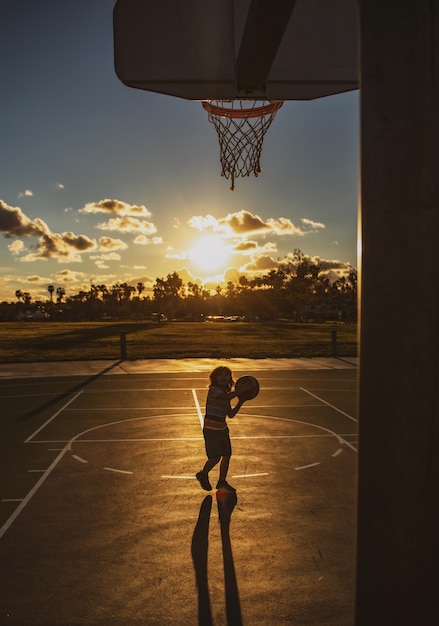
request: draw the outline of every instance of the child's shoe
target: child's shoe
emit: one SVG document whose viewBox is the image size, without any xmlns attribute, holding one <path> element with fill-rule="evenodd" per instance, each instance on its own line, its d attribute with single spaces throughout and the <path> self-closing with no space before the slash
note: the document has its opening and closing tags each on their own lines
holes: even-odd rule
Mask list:
<svg viewBox="0 0 439 626">
<path fill-rule="evenodd" d="M 236 492 L 236 489 L 230 485 L 227 481 L 223 480 L 219 480 L 216 486 L 216 489 L 222 489 L 226 490 L 230 492 Z"/>
<path fill-rule="evenodd" d="M 212 487 L 209 480 L 207 475 L 202 472 L 197 472 L 196 477 L 200 484 L 203 489 L 207 491 L 211 491 Z"/>
</svg>

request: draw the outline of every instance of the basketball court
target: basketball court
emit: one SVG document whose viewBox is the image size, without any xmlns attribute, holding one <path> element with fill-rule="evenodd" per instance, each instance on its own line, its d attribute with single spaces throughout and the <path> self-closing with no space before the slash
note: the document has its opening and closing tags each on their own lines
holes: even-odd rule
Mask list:
<svg viewBox="0 0 439 626">
<path fill-rule="evenodd" d="M 233 455 L 229 480 L 237 487 L 237 500 L 201 492 L 193 477 L 203 460 L 199 416 L 207 378 L 196 371 L 139 372 L 117 378 L 108 371 L 101 374 L 2 380 L 2 485 L 0 545 L 3 599 L 0 623 L 27 625 L 58 624 L 222 624 L 373 625 L 430 626 L 438 613 L 437 576 L 438 465 L 432 453 L 438 442 L 437 415 L 437 225 L 438 219 L 437 150 L 438 54 L 439 28 L 434 3 L 423 0 L 384 3 L 377 0 L 261 0 L 175 1 L 118 0 L 115 9 L 115 66 L 118 77 L 128 86 L 210 103 L 208 113 L 216 116 L 215 101 L 223 109 L 217 121 L 222 175 L 234 185 L 236 177 L 260 173 L 258 158 L 267 125 L 258 126 L 254 142 L 244 129 L 228 153 L 230 133 L 222 120 L 252 120 L 252 113 L 228 113 L 220 102 L 261 99 L 270 124 L 278 101 L 314 98 L 356 89 L 361 75 L 361 373 L 359 385 L 362 441 L 358 479 L 357 606 L 353 603 L 356 451 L 356 369 L 258 370 L 262 393 L 232 424 Z M 389 289 L 388 259 L 400 260 L 405 272 L 394 272 Z M 242 142 L 251 149 L 238 164 Z M 407 248 L 418 250 L 406 264 Z"/>
<path fill-rule="evenodd" d="M 197 361 L 191 371 L 187 363 L 115 363 L 91 375 L 72 375 L 1 379 L 2 423 L 0 551 L 4 599 L 0 623 L 21 625 L 114 624 L 120 626 L 147 624 L 215 625 L 226 624 L 297 624 L 349 626 L 354 616 L 355 525 L 357 448 L 357 371 L 355 363 L 330 358 L 327 365 L 297 361 L 277 363 L 277 370 L 267 362 L 240 361 L 232 366 L 235 378 L 244 373 L 256 376 L 261 385 L 259 396 L 245 404 L 236 418 L 229 421 L 233 450 L 228 480 L 237 490 L 236 497 L 224 491 L 203 492 L 194 476 L 205 461 L 201 427 L 209 371 L 218 363 Z"/>
</svg>

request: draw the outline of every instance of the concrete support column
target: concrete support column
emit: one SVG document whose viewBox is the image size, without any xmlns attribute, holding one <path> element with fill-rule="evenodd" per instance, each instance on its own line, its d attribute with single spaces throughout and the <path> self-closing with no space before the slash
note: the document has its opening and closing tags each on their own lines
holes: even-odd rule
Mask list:
<svg viewBox="0 0 439 626">
<path fill-rule="evenodd" d="M 356 626 L 421 626 L 439 623 L 439 208 L 439 0 L 359 0 L 360 16 L 361 62 L 361 226 L 362 251 L 361 274 L 360 433 Z"/>
</svg>

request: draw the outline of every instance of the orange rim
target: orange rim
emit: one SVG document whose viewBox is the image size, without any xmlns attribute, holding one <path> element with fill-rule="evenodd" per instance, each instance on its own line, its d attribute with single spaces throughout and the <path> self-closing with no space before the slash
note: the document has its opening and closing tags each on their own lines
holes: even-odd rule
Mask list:
<svg viewBox="0 0 439 626">
<path fill-rule="evenodd" d="M 239 118 L 251 118 L 262 117 L 262 116 L 275 113 L 283 105 L 283 101 L 270 101 L 268 104 L 252 108 L 246 108 L 234 109 L 213 104 L 213 101 L 208 100 L 201 102 L 205 110 L 212 114 L 220 117 Z M 232 102 L 230 101 L 218 101 L 221 102 Z"/>
</svg>

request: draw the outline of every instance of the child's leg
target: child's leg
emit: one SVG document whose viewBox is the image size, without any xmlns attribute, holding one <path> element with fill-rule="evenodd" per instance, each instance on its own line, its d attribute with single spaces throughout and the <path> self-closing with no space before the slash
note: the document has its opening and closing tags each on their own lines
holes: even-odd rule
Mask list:
<svg viewBox="0 0 439 626">
<path fill-rule="evenodd" d="M 204 466 L 202 470 L 196 474 L 196 477 L 199 482 L 201 486 L 204 490 L 209 491 L 212 489 L 208 476 L 208 474 L 213 467 L 219 462 L 221 457 L 215 457 L 208 459 Z"/>
<path fill-rule="evenodd" d="M 215 457 L 207 460 L 202 470 L 202 473 L 207 475 L 214 466 L 217 465 L 221 458 L 222 457 Z"/>
</svg>

